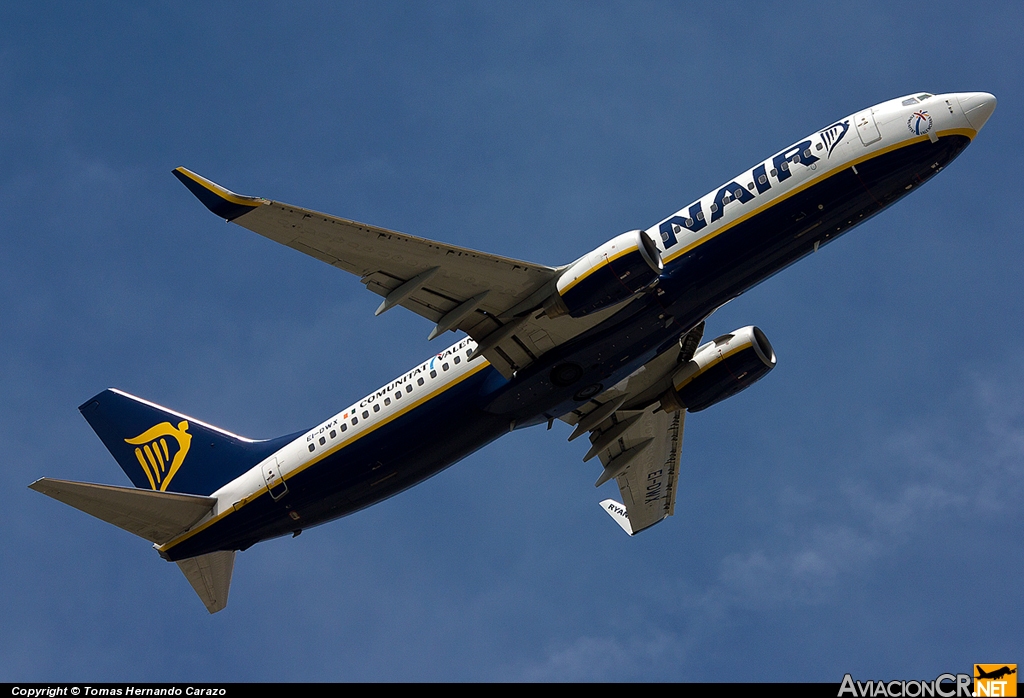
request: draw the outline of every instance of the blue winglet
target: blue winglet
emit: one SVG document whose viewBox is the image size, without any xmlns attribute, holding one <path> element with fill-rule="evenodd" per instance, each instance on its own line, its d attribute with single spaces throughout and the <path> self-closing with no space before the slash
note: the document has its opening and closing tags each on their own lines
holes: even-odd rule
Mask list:
<svg viewBox="0 0 1024 698">
<path fill-rule="evenodd" d="M 211 212 L 228 221 L 232 221 L 266 202 L 263 198 L 239 195 L 183 167 L 178 167 L 171 171 Z"/>
</svg>

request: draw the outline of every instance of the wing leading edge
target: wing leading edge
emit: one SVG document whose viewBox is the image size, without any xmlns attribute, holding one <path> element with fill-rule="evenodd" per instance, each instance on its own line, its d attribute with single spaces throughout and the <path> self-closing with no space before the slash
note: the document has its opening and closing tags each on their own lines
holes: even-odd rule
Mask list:
<svg viewBox="0 0 1024 698">
<path fill-rule="evenodd" d="M 266 199 L 239 195 L 180 166 L 172 172 L 211 212 L 274 241 L 290 247 L 357 276 L 368 289 L 384 298 L 377 315 L 399 304 L 435 323 L 430 339 L 450 330 L 463 330 L 480 344 L 479 352 L 507 377 L 536 360 L 539 356 L 600 318 L 587 322 L 555 320 L 534 313 L 554 290 L 554 285 L 562 269 L 475 251 L 341 218 Z"/>
</svg>

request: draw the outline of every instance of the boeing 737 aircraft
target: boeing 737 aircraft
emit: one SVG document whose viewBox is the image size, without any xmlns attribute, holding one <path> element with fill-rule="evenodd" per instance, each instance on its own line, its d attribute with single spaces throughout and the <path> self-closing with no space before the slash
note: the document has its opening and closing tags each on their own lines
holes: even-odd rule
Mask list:
<svg viewBox="0 0 1024 698">
<path fill-rule="evenodd" d="M 367 289 L 383 297 L 377 315 L 399 305 L 433 322 L 429 339 L 457 330 L 469 335 L 310 429 L 271 440 L 248 439 L 112 388 L 86 401 L 79 409 L 134 485 L 130 488 L 42 478 L 29 487 L 149 540 L 163 558 L 177 563 L 211 614 L 226 606 L 236 550 L 356 512 L 425 480 L 511 430 L 561 420 L 575 427 L 569 440 L 587 434 L 591 445 L 583 460 L 600 459 L 598 486 L 614 479 L 622 502 L 608 498 L 600 505 L 631 536 L 673 514 L 685 414 L 703 410 L 749 387 L 773 368 L 777 360 L 765 333 L 751 325 L 702 343 L 705 320 L 720 306 L 896 202 L 938 173 L 965 149 L 995 110 L 996 99 L 989 93 L 913 94 L 870 107 L 835 122 L 781 150 L 649 228 L 622 233 L 568 265 L 553 267 L 477 252 L 256 197 L 240 196 L 186 169 L 173 173 L 213 214 L 357 276 Z"/>
</svg>

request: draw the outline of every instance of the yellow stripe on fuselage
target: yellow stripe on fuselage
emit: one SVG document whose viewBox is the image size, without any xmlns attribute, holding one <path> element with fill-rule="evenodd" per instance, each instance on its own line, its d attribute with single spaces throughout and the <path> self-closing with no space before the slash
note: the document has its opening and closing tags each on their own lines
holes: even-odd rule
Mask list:
<svg viewBox="0 0 1024 698">
<path fill-rule="evenodd" d="M 491 365 L 485 358 L 480 364 L 453 381 L 440 387 L 363 431 L 351 436 L 285 475 L 281 477 L 284 482 L 338 451 L 413 410 Z M 156 547 L 158 551 L 166 551 L 197 534 L 231 513 L 239 509 L 269 492 L 265 487 L 235 503 L 229 508 L 168 542 Z"/>
<path fill-rule="evenodd" d="M 711 233 L 668 255 L 663 261 L 665 265 L 725 232 L 733 227 L 807 189 L 849 168 L 898 149 L 904 147 L 928 140 L 929 136 L 925 135 L 894 144 L 841 165 L 837 165 L 833 169 L 815 177 L 795 188 L 771 200 Z M 953 135 L 963 135 L 973 140 L 977 133 L 974 129 L 961 128 L 935 132 L 938 137 Z"/>
</svg>

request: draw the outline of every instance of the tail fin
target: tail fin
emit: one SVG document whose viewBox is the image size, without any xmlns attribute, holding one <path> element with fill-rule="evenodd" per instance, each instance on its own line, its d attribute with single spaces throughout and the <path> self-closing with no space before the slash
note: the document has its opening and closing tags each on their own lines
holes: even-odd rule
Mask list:
<svg viewBox="0 0 1024 698">
<path fill-rule="evenodd" d="M 278 450 L 294 437 L 288 436 L 270 440 L 256 441 L 239 436 L 115 389 L 107 389 L 78 408 L 135 486 L 141 489 L 199 495 L 209 495 Z"/>
</svg>

